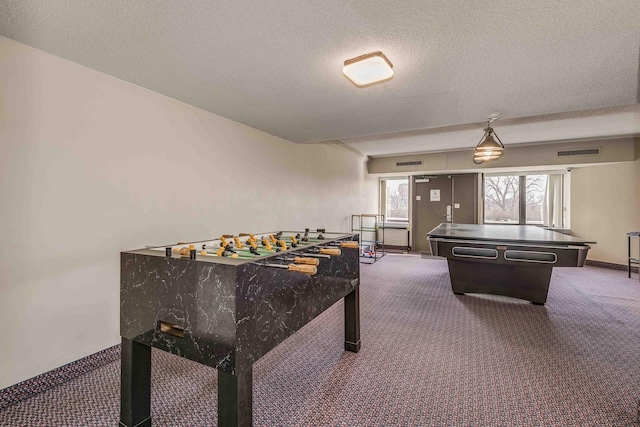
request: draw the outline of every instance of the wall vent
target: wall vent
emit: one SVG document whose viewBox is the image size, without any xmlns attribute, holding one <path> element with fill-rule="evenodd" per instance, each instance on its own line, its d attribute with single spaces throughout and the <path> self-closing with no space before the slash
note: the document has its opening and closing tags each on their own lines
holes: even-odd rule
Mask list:
<svg viewBox="0 0 640 427">
<path fill-rule="evenodd" d="M 400 162 L 396 162 L 396 166 L 398 167 L 403 166 L 419 166 L 423 164 L 423 161 L 421 160 L 417 160 L 419 161 L 410 161 Z"/>
<path fill-rule="evenodd" d="M 594 149 L 572 150 L 563 151 L 559 151 L 557 152 L 557 156 L 561 157 L 562 156 L 569 156 L 590 155 L 600 155 L 600 151 L 599 147 Z"/>
</svg>

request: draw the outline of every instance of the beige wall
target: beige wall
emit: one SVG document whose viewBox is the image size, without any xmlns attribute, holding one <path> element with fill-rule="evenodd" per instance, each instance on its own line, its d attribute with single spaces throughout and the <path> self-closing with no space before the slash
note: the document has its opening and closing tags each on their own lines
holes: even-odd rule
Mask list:
<svg viewBox="0 0 640 427">
<path fill-rule="evenodd" d="M 211 238 L 220 234 L 323 227 L 343 232 L 349 229 L 349 214 L 376 211 L 377 179 L 367 176 L 365 159 L 337 145 L 297 145 L 0 37 L 0 236 L 3 252 L 0 261 L 0 323 L 3 327 L 0 349 L 0 389 L 100 350 L 119 342 L 119 251 L 155 244 Z"/>
<path fill-rule="evenodd" d="M 571 173 L 571 228 L 574 235 L 596 241 L 587 257 L 592 260 L 627 265 L 627 240 L 626 233 L 633 231 L 640 231 L 640 159 L 633 162 L 578 168 L 573 169 Z"/>
</svg>

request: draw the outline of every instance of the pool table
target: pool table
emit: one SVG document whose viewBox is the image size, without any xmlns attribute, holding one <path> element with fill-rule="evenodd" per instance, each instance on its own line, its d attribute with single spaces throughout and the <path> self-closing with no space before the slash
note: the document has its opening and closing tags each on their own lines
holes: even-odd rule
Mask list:
<svg viewBox="0 0 640 427">
<path fill-rule="evenodd" d="M 456 224 L 443 223 L 427 233 L 432 255 L 447 258 L 453 294 L 477 293 L 500 295 L 527 300 L 537 305 L 545 305 L 553 267 L 580 267 L 584 265 L 591 242 L 564 234 L 531 225 Z"/>
</svg>

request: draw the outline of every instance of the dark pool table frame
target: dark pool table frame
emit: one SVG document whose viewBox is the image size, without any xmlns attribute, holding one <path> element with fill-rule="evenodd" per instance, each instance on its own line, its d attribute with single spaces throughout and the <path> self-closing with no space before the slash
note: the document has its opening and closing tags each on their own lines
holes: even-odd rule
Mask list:
<svg viewBox="0 0 640 427">
<path fill-rule="evenodd" d="M 583 267 L 591 242 L 534 226 L 501 225 L 452 224 L 446 223 L 438 226 L 428 233 L 432 255 L 447 258 L 453 294 L 477 293 L 500 295 L 526 300 L 538 305 L 545 305 L 553 267 Z"/>
</svg>

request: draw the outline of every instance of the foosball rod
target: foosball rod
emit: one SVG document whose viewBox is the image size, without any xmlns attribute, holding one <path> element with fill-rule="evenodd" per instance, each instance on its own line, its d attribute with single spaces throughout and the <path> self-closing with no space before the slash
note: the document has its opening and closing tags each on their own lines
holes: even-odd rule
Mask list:
<svg viewBox="0 0 640 427">
<path fill-rule="evenodd" d="M 306 256 L 315 256 L 319 254 L 330 256 L 337 256 L 341 255 L 341 250 L 335 247 L 329 248 L 319 247 L 313 246 L 311 247 L 307 246 L 293 248 L 297 251 L 309 251 L 302 253 Z"/>
<path fill-rule="evenodd" d="M 232 250 L 228 249 L 229 245 L 225 246 L 222 246 L 222 240 L 221 245 L 217 246 L 202 244 L 202 249 L 200 253 L 202 255 L 237 258 L 251 259 L 255 256 L 259 256 L 259 254 L 249 253 L 245 253 L 239 254 Z M 212 250 L 206 250 L 208 249 L 214 249 Z"/>
<path fill-rule="evenodd" d="M 253 263 L 259 266 L 275 268 L 282 268 L 292 272 L 298 272 L 307 274 L 311 275 L 315 275 L 317 272 L 317 267 L 313 265 L 308 265 L 286 264 L 273 264 Z"/>
<path fill-rule="evenodd" d="M 318 252 L 303 252 L 299 250 L 298 250 L 290 252 L 286 252 L 292 255 L 310 257 L 325 259 L 330 259 L 332 255 L 326 254 L 322 254 Z"/>
<path fill-rule="evenodd" d="M 230 244 L 226 246 L 218 245 L 211 245 L 203 244 L 202 247 L 203 250 L 216 250 L 216 251 L 221 248 L 229 248 L 230 245 L 233 251 L 240 250 L 250 252 L 250 248 L 240 248 L 231 246 Z"/>
<path fill-rule="evenodd" d="M 331 251 L 326 251 L 324 248 L 321 252 L 322 256 L 316 256 L 320 254 L 308 254 L 317 258 L 328 258 L 332 255 L 339 255 L 339 252 Z M 267 255 L 271 255 L 279 253 L 282 253 L 282 251 L 278 252 L 277 250 L 272 249 L 270 250 L 264 247 L 259 247 L 255 249 L 258 251 L 266 251 Z M 237 247 L 237 246 L 232 249 L 235 251 L 254 253 L 256 252 L 251 252 L 251 249 L 244 247 Z M 284 251 L 292 249 L 300 250 L 304 249 L 297 246 L 295 248 L 293 245 L 290 247 L 281 247 L 280 249 L 284 250 Z M 306 255 L 306 253 L 302 253 L 299 255 Z"/>
<path fill-rule="evenodd" d="M 229 254 L 231 255 L 224 255 L 224 253 L 229 251 L 224 251 L 220 253 L 216 251 L 212 251 L 202 250 L 199 255 L 208 256 L 213 256 L 229 258 L 248 259 L 253 259 L 256 257 L 243 254 L 231 253 Z"/>
<path fill-rule="evenodd" d="M 318 241 L 329 240 L 323 236 L 323 233 L 326 233 L 325 229 L 318 229 L 316 232 L 310 232 L 317 235 L 313 237 L 309 237 L 310 230 L 307 228 L 303 237 L 302 238 L 298 232 L 295 237 L 300 240 L 305 241 L 312 239 Z M 263 237 L 268 237 L 272 239 L 279 239 L 286 231 L 280 231 L 275 233 L 266 233 L 258 234 L 258 236 Z M 239 237 L 251 236 L 255 238 L 255 235 L 250 233 L 239 233 Z M 228 235 L 224 235 L 224 237 L 228 238 L 233 236 Z"/>
<path fill-rule="evenodd" d="M 277 259 L 287 261 L 293 261 L 294 264 L 301 264 L 318 266 L 319 264 L 319 259 L 317 258 L 299 257 L 295 256 L 297 257 L 277 257 Z"/>
<path fill-rule="evenodd" d="M 256 253 L 259 249 L 267 252 L 271 254 L 279 252 L 279 251 L 274 249 L 270 246 L 266 246 L 258 247 L 257 244 L 255 248 L 252 252 L 252 245 L 245 242 L 241 247 L 236 244 L 235 248 L 231 243 L 227 243 L 223 248 L 228 248 L 229 251 L 235 252 L 237 251 L 249 253 L 260 256 L 262 255 L 260 253 Z M 204 250 L 209 249 L 217 249 L 224 246 L 221 241 L 220 246 L 209 245 L 203 244 L 202 247 Z M 243 247 L 245 243 L 248 247 Z"/>
<path fill-rule="evenodd" d="M 247 251 L 256 254 L 249 249 L 242 248 L 242 244 L 250 245 L 247 239 L 244 243 L 239 241 L 239 237 L 235 237 L 232 235 L 224 235 L 219 239 L 221 245 L 226 243 L 226 247 L 231 246 L 232 251 L 233 250 Z M 281 238 L 276 239 L 275 235 L 271 234 L 262 236 L 262 242 L 264 249 L 268 252 L 274 252 L 270 247 L 270 244 L 275 240 L 280 249 L 285 251 L 288 249 L 285 241 Z M 335 247 L 338 243 L 336 241 L 336 245 L 330 245 L 333 247 L 320 247 L 319 252 L 324 254 L 337 256 L 341 254 L 340 250 Z M 307 246 L 314 243 L 312 242 L 304 242 L 300 241 L 294 236 L 289 236 L 292 243 L 290 247 L 294 248 L 300 245 Z M 358 242 L 354 241 L 343 241 L 339 243 L 340 247 L 351 248 L 358 248 Z M 226 239 L 233 239 L 236 244 L 235 249 Z M 251 234 L 241 233 L 240 236 L 243 237 L 247 236 L 251 237 Z M 279 237 L 281 237 L 282 231 L 275 234 Z M 257 245 L 256 239 L 253 242 Z M 204 244 L 202 248 L 206 248 Z M 276 249 L 275 252 L 280 252 Z"/>
<path fill-rule="evenodd" d="M 211 245 L 203 244 L 202 247 L 204 249 L 210 248 L 211 249 L 217 249 L 220 247 L 230 248 L 234 250 L 239 249 L 249 250 L 250 252 L 250 247 L 254 247 L 247 241 L 241 242 L 238 237 L 233 237 L 235 244 L 235 248 L 231 242 L 225 238 L 218 239 L 220 243 L 217 245 Z M 257 243 L 255 245 L 255 249 L 259 249 Z M 271 246 L 269 241 L 267 239 L 267 243 Z M 265 250 L 272 251 L 271 249 L 267 249 Z M 260 242 L 265 246 L 264 242 Z M 245 244 L 248 248 L 244 248 Z"/>
<path fill-rule="evenodd" d="M 330 247 L 308 247 L 308 245 L 304 245 L 306 250 L 313 251 L 307 254 L 312 256 L 320 254 L 331 256 L 337 256 L 341 255 L 341 250 L 337 247 L 334 246 Z M 235 246 L 235 249 L 230 243 L 224 248 L 231 246 L 230 252 L 234 252 L 238 251 L 247 254 L 252 254 L 257 256 L 261 256 L 261 254 L 253 252 L 248 248 Z M 348 242 L 342 242 L 341 247 L 354 248 L 358 248 L 358 243 L 354 241 L 350 241 Z M 266 247 L 256 248 L 256 250 L 262 250 L 272 254 L 280 252 L 265 246 Z M 203 250 L 210 249 L 218 249 L 223 246 L 217 246 L 202 244 Z M 286 244 L 279 248 L 282 250 L 287 250 Z M 294 249 L 302 250 L 303 248 L 296 248 Z"/>
<path fill-rule="evenodd" d="M 282 259 L 292 261 L 296 264 L 318 265 L 319 261 L 318 258 L 330 258 L 330 255 L 326 254 L 322 254 L 292 253 L 294 255 L 301 255 L 293 258 L 289 257 L 278 257 L 278 259 Z M 241 248 L 236 247 L 232 250 L 243 252 L 241 255 L 250 254 L 258 256 L 264 256 L 258 253 L 252 252 L 248 249 L 243 247 Z M 278 253 L 272 250 L 265 255 L 272 255 Z M 257 250 L 265 250 L 267 249 L 261 248 Z M 313 258 L 305 256 L 308 255 Z"/>
<path fill-rule="evenodd" d="M 315 239 L 311 239 L 314 241 L 305 241 L 301 239 L 299 234 L 295 235 L 296 236 L 290 235 L 289 237 L 294 247 L 298 245 L 308 245 L 320 242 L 323 240 Z M 327 243 L 327 246 L 337 246 L 349 248 L 358 248 L 358 241 L 341 241 L 339 242 L 333 242 Z M 322 239 L 325 240 L 327 239 Z"/>
<path fill-rule="evenodd" d="M 221 237 L 227 238 L 231 238 L 235 239 L 238 238 L 249 237 L 256 241 L 267 238 L 270 239 L 271 243 L 275 245 L 280 240 L 285 240 L 287 236 L 283 237 L 285 233 L 281 231 L 281 232 L 266 234 L 259 235 L 257 239 L 254 234 L 248 233 L 241 233 L 237 236 L 229 235 L 224 235 Z M 325 238 L 309 237 L 306 234 L 305 237 L 300 237 L 300 233 L 298 233 L 294 236 L 292 235 L 288 236 L 290 240 L 295 241 L 294 243 L 299 244 L 297 243 L 311 244 L 307 241 L 310 239 L 316 242 L 327 240 L 329 240 Z M 319 236 L 323 235 L 320 232 Z"/>
<path fill-rule="evenodd" d="M 323 253 L 329 255 L 333 255 L 337 256 L 341 254 L 340 250 L 335 247 L 329 247 L 319 246 L 318 248 L 320 253 Z M 314 242 L 303 242 L 298 240 L 296 236 L 288 236 L 291 241 L 291 247 L 296 248 L 299 246 L 308 246 L 314 244 Z M 357 248 L 359 243 L 355 242 L 341 242 L 340 246 L 350 248 Z M 286 241 L 282 248 L 286 250 Z M 278 242 L 283 241 L 281 238 Z"/>
<path fill-rule="evenodd" d="M 238 236 L 228 235 L 224 235 L 220 237 L 221 244 L 232 244 L 226 239 L 232 239 L 236 243 L 236 247 L 240 249 L 242 248 L 242 245 L 250 245 L 249 241 L 251 238 L 257 247 L 258 240 L 251 234 L 242 233 Z M 271 234 L 262 236 L 261 241 L 262 245 L 266 248 L 267 251 L 272 251 L 271 249 L 272 245 L 278 248 L 279 246 L 281 250 L 287 250 L 286 243 L 281 239 L 277 239 Z M 245 237 L 248 236 L 250 237 L 244 242 L 240 242 L 240 237 Z M 276 248 L 275 253 L 276 252 L 279 252 Z"/>
<path fill-rule="evenodd" d="M 229 245 L 225 247 L 219 246 L 215 246 L 203 244 L 202 246 L 204 251 L 211 252 L 206 249 L 215 249 L 218 251 L 222 248 L 227 252 L 238 255 L 243 258 L 248 259 L 253 258 L 257 256 L 265 256 L 272 255 L 282 252 L 276 250 L 263 247 L 253 249 L 250 247 L 234 247 L 229 244 Z M 263 253 L 258 252 L 262 251 Z"/>
<path fill-rule="evenodd" d="M 357 241 L 343 241 L 339 242 L 334 242 L 326 244 L 326 246 L 319 246 L 322 247 L 339 247 L 337 246 L 344 248 L 358 248 L 359 245 Z M 299 245 L 303 245 L 307 246 L 311 244 L 317 243 L 319 242 L 303 242 L 299 240 L 295 243 Z"/>
<path fill-rule="evenodd" d="M 330 255 L 326 254 L 317 253 L 301 252 L 298 251 L 294 252 L 288 252 L 293 255 L 297 255 L 307 257 L 311 257 L 325 259 L 330 259 L 331 257 Z"/>
</svg>

